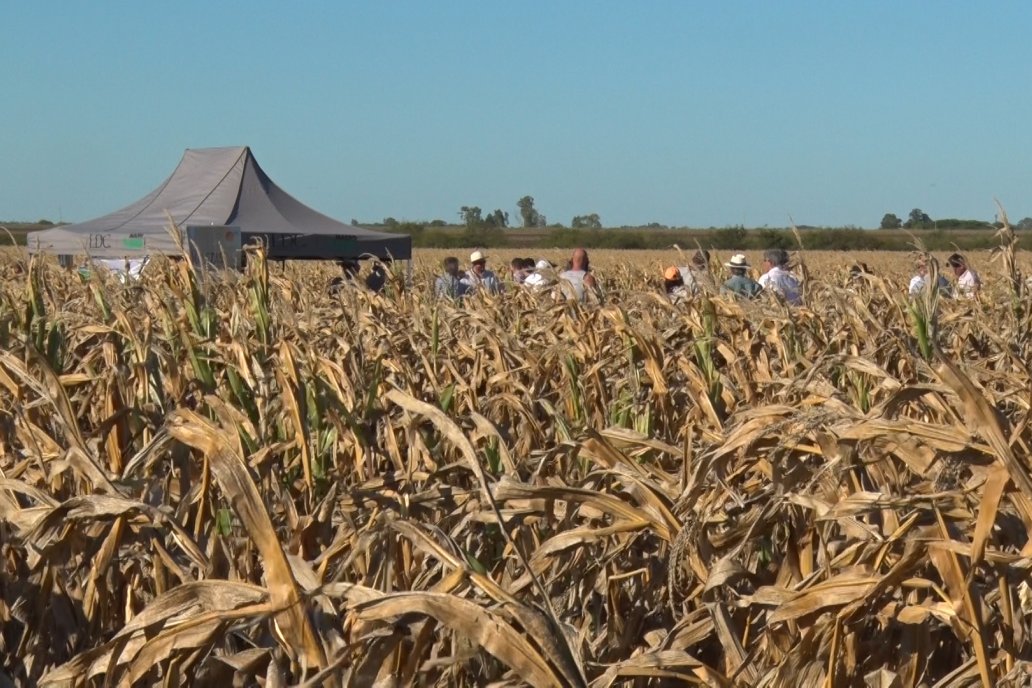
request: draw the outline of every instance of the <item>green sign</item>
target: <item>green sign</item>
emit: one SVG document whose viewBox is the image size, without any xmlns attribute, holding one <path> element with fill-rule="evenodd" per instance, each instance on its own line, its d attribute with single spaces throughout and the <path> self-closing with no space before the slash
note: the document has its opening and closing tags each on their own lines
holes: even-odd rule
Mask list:
<svg viewBox="0 0 1032 688">
<path fill-rule="evenodd" d="M 130 237 L 122 240 L 122 249 L 141 250 L 145 248 L 145 240 L 141 237 Z"/>
</svg>

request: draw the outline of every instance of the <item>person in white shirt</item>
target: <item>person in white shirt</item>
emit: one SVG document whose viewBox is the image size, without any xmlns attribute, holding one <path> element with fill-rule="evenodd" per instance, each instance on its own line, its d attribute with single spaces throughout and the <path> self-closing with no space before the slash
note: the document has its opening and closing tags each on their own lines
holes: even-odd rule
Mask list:
<svg viewBox="0 0 1032 688">
<path fill-rule="evenodd" d="M 967 265 L 966 260 L 960 253 L 954 253 L 947 260 L 947 264 L 952 270 L 957 279 L 956 288 L 957 297 L 961 298 L 972 299 L 977 297 L 981 287 L 981 282 L 976 272 Z"/>
<path fill-rule="evenodd" d="M 777 294 L 789 304 L 797 306 L 802 304 L 802 297 L 800 281 L 787 269 L 789 258 L 788 252 L 781 248 L 773 248 L 765 251 L 763 262 L 766 272 L 759 278 L 758 282 L 764 290 Z"/>
<path fill-rule="evenodd" d="M 495 273 L 486 268 L 487 256 L 479 249 L 470 254 L 470 268 L 461 282 L 467 287 L 467 293 L 483 290 L 492 294 L 499 294 L 502 290 L 502 286 Z"/>
<path fill-rule="evenodd" d="M 572 255 L 570 262 L 570 267 L 559 275 L 559 279 L 564 291 L 570 299 L 582 302 L 586 300 L 589 294 L 598 295 L 598 286 L 597 281 L 590 271 L 590 265 L 587 252 L 583 249 L 576 249 Z"/>
<path fill-rule="evenodd" d="M 928 264 L 922 259 L 917 262 L 915 267 L 916 273 L 912 278 L 909 284 L 908 290 L 909 296 L 916 296 L 922 292 L 927 282 L 928 274 Z M 949 282 L 944 276 L 940 274 L 937 279 L 939 293 L 948 298 L 951 294 L 951 287 Z"/>
<path fill-rule="evenodd" d="M 536 291 L 544 289 L 554 283 L 556 276 L 554 272 L 555 266 L 549 261 L 545 259 L 539 259 L 534 265 L 534 270 L 527 275 L 523 282 L 524 286 L 529 287 Z"/>
</svg>

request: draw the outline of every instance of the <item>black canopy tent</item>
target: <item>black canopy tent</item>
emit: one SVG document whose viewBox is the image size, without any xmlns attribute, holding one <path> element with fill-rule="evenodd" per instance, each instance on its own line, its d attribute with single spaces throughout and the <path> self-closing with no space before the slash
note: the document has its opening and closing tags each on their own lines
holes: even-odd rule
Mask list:
<svg viewBox="0 0 1032 688">
<path fill-rule="evenodd" d="M 151 193 L 130 206 L 93 220 L 30 233 L 27 243 L 30 253 L 43 252 L 65 255 L 87 254 L 99 258 L 128 258 L 179 251 L 170 229 L 170 217 L 177 227 L 239 227 L 244 245 L 261 239 L 271 259 L 358 259 L 366 255 L 399 260 L 411 260 L 411 240 L 409 236 L 377 232 L 337 221 L 314 210 L 292 197 L 272 181 L 259 165 L 248 147 L 188 149 L 173 174 Z"/>
</svg>

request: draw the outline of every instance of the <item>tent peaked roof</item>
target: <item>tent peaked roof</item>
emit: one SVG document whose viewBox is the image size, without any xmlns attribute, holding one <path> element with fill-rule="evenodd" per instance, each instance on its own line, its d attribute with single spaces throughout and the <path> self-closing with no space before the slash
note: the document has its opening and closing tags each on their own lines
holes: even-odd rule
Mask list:
<svg viewBox="0 0 1032 688">
<path fill-rule="evenodd" d="M 270 258 L 355 258 L 363 254 L 406 259 L 411 257 L 411 239 L 407 236 L 372 231 L 335 220 L 305 205 L 280 188 L 263 170 L 248 147 L 224 147 L 220 148 L 187 149 L 173 173 L 153 191 L 133 204 L 107 215 L 81 223 L 31 233 L 28 242 L 30 251 L 47 251 L 57 253 L 79 253 L 85 248 L 94 256 L 105 254 L 107 245 L 118 244 L 103 239 L 104 235 L 127 235 L 147 237 L 148 252 L 172 252 L 174 244 L 169 236 L 169 219 L 182 228 L 189 226 L 239 226 L 245 242 L 261 237 L 267 246 Z M 111 249 L 111 253 L 121 255 L 120 250 Z"/>
</svg>

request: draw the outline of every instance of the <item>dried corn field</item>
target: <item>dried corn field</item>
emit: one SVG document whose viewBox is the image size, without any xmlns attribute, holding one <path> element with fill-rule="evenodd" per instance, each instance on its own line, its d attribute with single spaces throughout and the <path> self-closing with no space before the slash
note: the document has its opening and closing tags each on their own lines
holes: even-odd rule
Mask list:
<svg viewBox="0 0 1032 688">
<path fill-rule="evenodd" d="M 592 255 L 606 289 L 603 304 L 581 307 L 521 294 L 474 298 L 462 306 L 433 300 L 429 286 L 440 251 L 421 259 L 411 290 L 393 280 L 385 297 L 350 287 L 329 295 L 330 265 L 267 266 L 256 254 L 243 275 L 199 276 L 182 263 L 157 262 L 131 287 L 95 273 L 87 282 L 51 263 L 5 255 L 0 270 L 0 685 L 607 686 L 913 686 L 1028 685 L 1032 655 L 1032 542 L 1030 305 L 1010 247 L 994 258 L 978 256 L 987 291 L 978 303 L 905 298 L 905 258 L 869 260 L 877 275 L 845 290 L 845 264 L 807 254 L 806 308 L 705 298 L 673 307 L 647 282 L 677 256 Z"/>
</svg>

